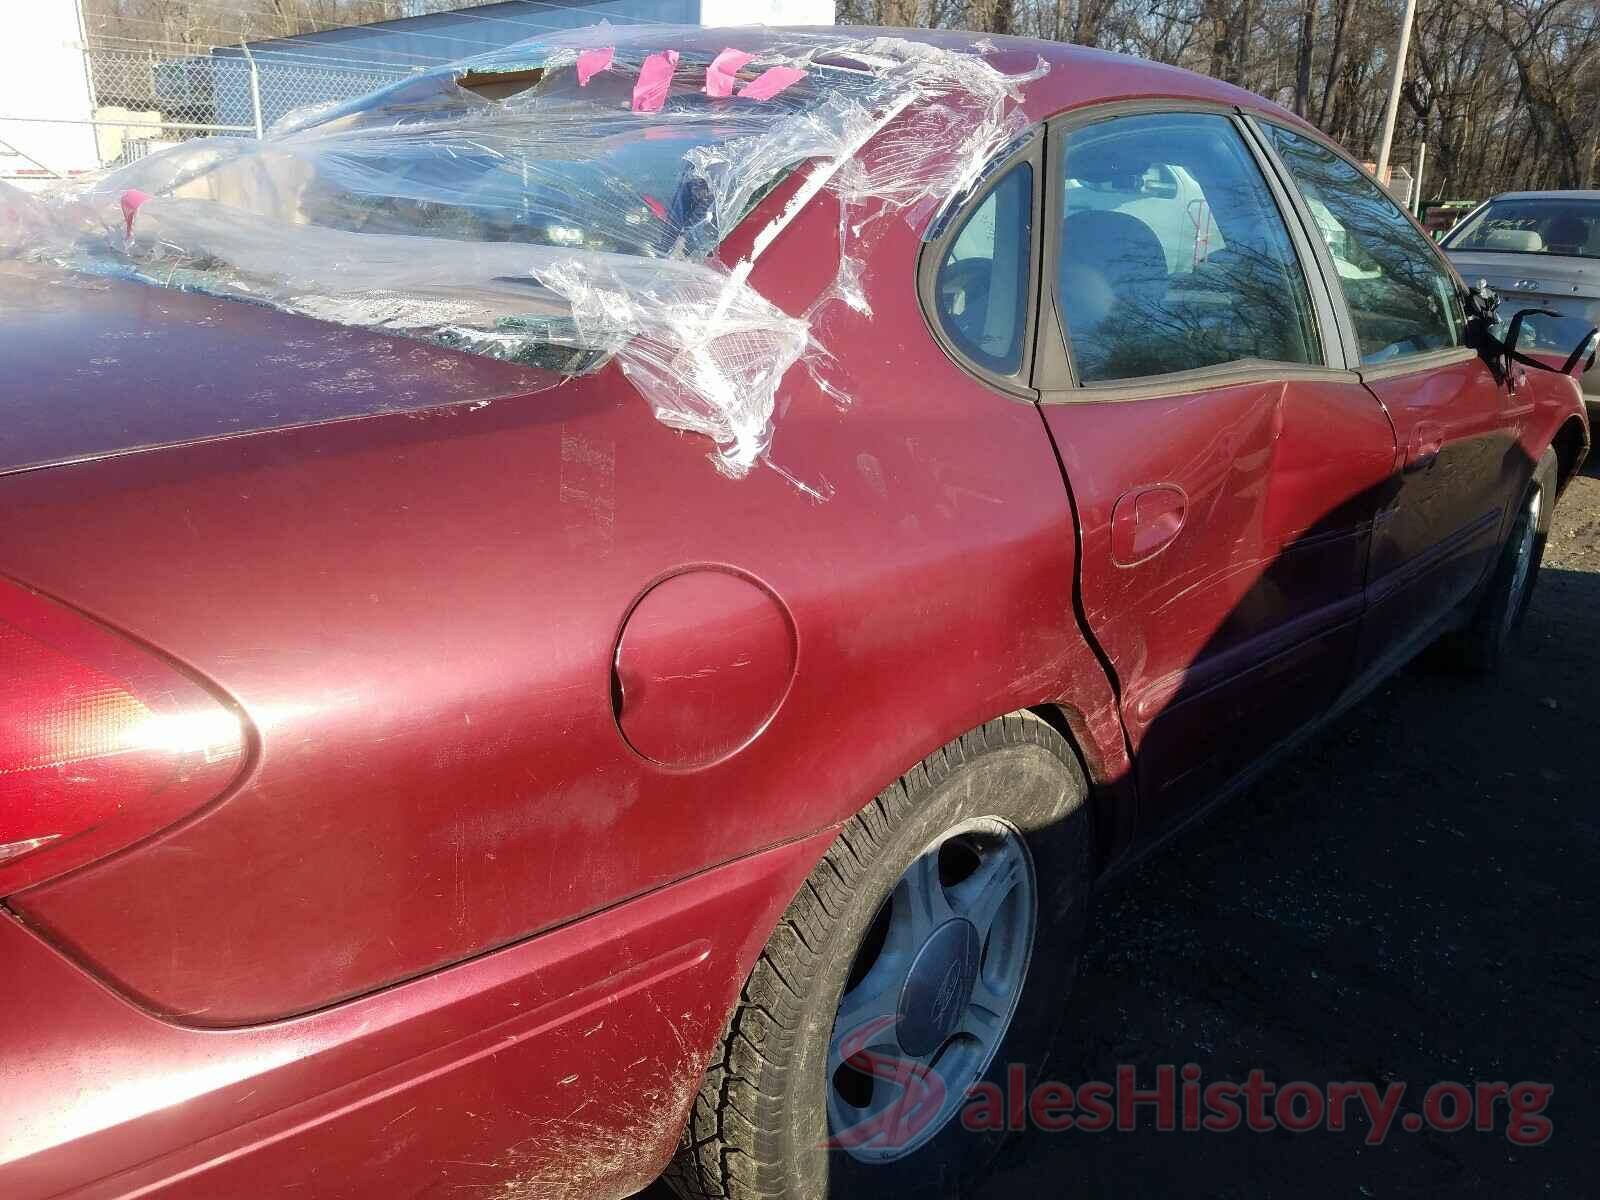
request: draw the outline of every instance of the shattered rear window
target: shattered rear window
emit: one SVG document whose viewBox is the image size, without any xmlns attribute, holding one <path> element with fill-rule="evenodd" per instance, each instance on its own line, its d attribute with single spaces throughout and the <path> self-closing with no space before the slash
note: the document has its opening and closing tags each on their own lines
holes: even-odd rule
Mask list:
<svg viewBox="0 0 1600 1200">
<path fill-rule="evenodd" d="M 581 81 L 572 51 L 533 53 L 510 51 L 411 78 L 356 101 L 287 121 L 252 153 L 201 161 L 153 182 L 164 195 L 225 201 L 263 216 L 351 231 L 583 248 L 653 257 L 705 257 L 785 173 L 871 115 L 894 92 L 890 84 L 857 67 L 817 65 L 768 101 L 710 96 L 688 85 L 704 77 L 713 56 L 681 55 L 675 70 L 676 85 L 658 111 L 637 111 L 632 100 L 642 59 L 631 64 L 618 59 Z"/>
<path fill-rule="evenodd" d="M 262 139 L 214 138 L 185 143 L 122 168 L 63 186 L 39 203 L 0 192 L 0 255 L 223 297 L 573 375 L 616 361 L 664 424 L 712 438 L 716 467 L 737 478 L 768 456 L 777 389 L 789 368 L 834 362 L 811 336 L 815 311 L 836 301 L 867 316 L 861 282 L 874 220 L 891 211 L 919 223 L 961 191 L 1024 127 L 1020 87 L 1047 72 L 1044 62 L 1010 75 L 988 63 L 989 43 L 954 49 L 918 41 L 845 32 L 599 26 L 541 38 L 400 81 L 361 99 L 289 116 Z M 841 202 L 839 278 L 803 317 L 787 315 L 746 282 L 753 260 L 810 197 L 826 186 Z M 711 255 L 769 191 L 798 171 L 797 199 L 758 234 L 745 261 L 725 266 Z M 849 402 L 847 384 L 817 379 L 841 406 Z"/>
</svg>

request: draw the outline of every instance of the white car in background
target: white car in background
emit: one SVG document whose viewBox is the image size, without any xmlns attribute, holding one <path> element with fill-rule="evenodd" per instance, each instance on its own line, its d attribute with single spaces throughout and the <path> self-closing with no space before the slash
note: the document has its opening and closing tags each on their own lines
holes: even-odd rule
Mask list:
<svg viewBox="0 0 1600 1200">
<path fill-rule="evenodd" d="M 1345 280 L 1370 280 L 1382 278 L 1381 267 L 1350 237 L 1346 228 L 1319 198 L 1307 195 L 1306 203 L 1329 249 L 1339 276 Z"/>
<path fill-rule="evenodd" d="M 1090 209 L 1125 212 L 1146 223 L 1162 244 L 1168 276 L 1180 277 L 1192 271 L 1207 258 L 1226 246 L 1200 186 L 1185 168 L 1178 164 L 1151 163 L 1141 173 L 1094 181 L 1071 177 L 1066 180 L 1066 215 Z"/>
</svg>

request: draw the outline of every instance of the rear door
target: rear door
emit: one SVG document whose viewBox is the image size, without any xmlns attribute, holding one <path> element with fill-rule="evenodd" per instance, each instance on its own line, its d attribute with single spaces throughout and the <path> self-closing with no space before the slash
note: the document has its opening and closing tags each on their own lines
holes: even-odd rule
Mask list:
<svg viewBox="0 0 1600 1200">
<path fill-rule="evenodd" d="M 1037 366 L 1043 412 L 1067 474 L 1081 529 L 1080 613 L 1112 668 L 1140 783 L 1142 825 L 1156 825 L 1229 779 L 1327 708 L 1345 683 L 1354 659 L 1373 518 L 1387 497 L 1396 457 L 1394 432 L 1382 407 L 1346 364 L 1331 299 L 1303 230 L 1284 216 L 1288 200 L 1231 110 L 1117 106 L 1067 120 L 1048 141 L 1048 251 Z"/>
<path fill-rule="evenodd" d="M 1341 316 L 1366 386 L 1382 402 L 1394 423 L 1400 452 L 1398 487 L 1378 515 L 1367 588 L 1368 611 L 1362 635 L 1361 666 L 1375 673 L 1384 671 L 1424 643 L 1490 569 L 1502 532 L 1508 497 L 1519 493 L 1532 467 L 1515 447 L 1521 424 L 1533 411 L 1513 398 L 1481 355 L 1465 345 L 1464 309 L 1457 279 L 1433 244 L 1366 173 L 1319 140 L 1264 120 L 1258 127 L 1305 205 L 1302 211 L 1318 232 L 1324 273 L 1337 281 L 1345 311 Z"/>
</svg>

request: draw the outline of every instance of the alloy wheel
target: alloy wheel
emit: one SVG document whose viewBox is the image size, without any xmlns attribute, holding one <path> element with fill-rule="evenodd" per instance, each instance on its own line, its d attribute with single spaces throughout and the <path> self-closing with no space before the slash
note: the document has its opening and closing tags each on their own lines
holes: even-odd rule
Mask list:
<svg viewBox="0 0 1600 1200">
<path fill-rule="evenodd" d="M 910 1154 L 937 1134 L 958 1112 L 970 1087 L 986 1072 L 1015 1014 L 1031 956 L 1036 922 L 1037 885 L 1031 856 L 1021 835 L 1006 822 L 981 817 L 947 830 L 910 865 L 885 901 L 856 958 L 838 1008 L 828 1054 L 827 1110 L 831 1142 L 864 1162 L 887 1162 Z"/>
</svg>

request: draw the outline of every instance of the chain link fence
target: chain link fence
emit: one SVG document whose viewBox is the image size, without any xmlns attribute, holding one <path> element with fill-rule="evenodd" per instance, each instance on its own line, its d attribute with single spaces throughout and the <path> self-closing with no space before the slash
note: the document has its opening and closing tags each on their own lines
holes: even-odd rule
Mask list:
<svg viewBox="0 0 1600 1200">
<path fill-rule="evenodd" d="M 90 118 L 8 118 L 4 124 L 78 127 L 71 162 L 49 163 L 43 155 L 27 157 L 34 166 L 57 176 L 124 164 L 172 144 L 202 136 L 259 136 L 293 111 L 355 98 L 407 75 L 407 70 L 316 65 L 252 56 L 236 46 L 182 57 L 143 50 L 85 49 Z M 83 126 L 92 129 L 92 149 L 83 144 Z M 8 147 L 0 143 L 0 157 Z"/>
</svg>

